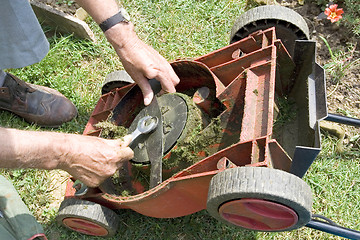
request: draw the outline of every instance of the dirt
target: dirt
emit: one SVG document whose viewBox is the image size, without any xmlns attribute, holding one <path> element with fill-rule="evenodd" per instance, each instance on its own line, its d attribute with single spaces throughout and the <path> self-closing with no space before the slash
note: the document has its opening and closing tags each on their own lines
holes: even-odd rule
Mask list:
<svg viewBox="0 0 360 240">
<path fill-rule="evenodd" d="M 300 5 L 297 0 L 287 0 L 281 2 L 281 5 L 291 8 L 300 14 L 304 18 L 308 25 L 310 34 L 310 40 L 316 41 L 316 62 L 325 69 L 326 73 L 327 108 L 329 113 L 360 119 L 360 59 L 360 54 L 359 50 L 360 44 L 360 38 L 357 36 L 341 22 L 332 23 L 326 19 L 319 19 L 318 16 L 325 10 L 312 3 L 305 1 L 305 5 Z M 342 149 L 359 149 L 359 128 L 354 127 L 343 124 L 340 124 L 324 121 L 321 123 L 330 123 L 333 125 L 332 129 L 327 129 L 322 127 L 322 129 L 331 134 L 332 131 L 340 128 L 345 132 L 345 136 L 339 139 Z M 326 66 L 334 62 L 327 46 L 321 37 L 325 38 L 334 54 L 338 52 L 346 53 L 346 57 L 336 57 L 338 67 L 342 62 L 347 69 L 343 71 L 343 76 L 339 79 L 334 78 L 326 68 Z M 346 15 L 346 9 L 344 11 Z"/>
<path fill-rule="evenodd" d="M 341 22 L 333 23 L 326 19 L 317 19 L 322 10 L 318 6 L 312 3 L 308 3 L 302 6 L 297 3 L 297 1 L 288 1 L 281 5 L 283 5 L 291 8 L 303 16 L 307 23 L 310 29 L 311 39 L 317 42 L 317 55 L 316 59 L 319 64 L 324 67 L 331 62 L 331 56 L 328 48 L 320 36 L 324 38 L 328 41 L 329 45 L 333 52 L 339 51 L 343 51 L 348 53 L 349 60 L 344 64 L 352 62 L 360 58 L 359 49 L 359 39 L 347 28 Z M 329 113 L 335 113 L 360 118 L 360 82 L 360 68 L 350 64 L 350 66 L 344 73 L 344 75 L 341 79 L 337 80 L 333 78 L 327 73 L 327 78 L 326 82 L 327 90 L 327 100 Z M 348 47 L 355 46 L 355 51 L 351 55 Z"/>
<path fill-rule="evenodd" d="M 75 15 L 77 9 L 80 8 L 78 4 L 77 5 L 74 1 L 68 0 L 36 0 L 36 2 L 44 3 L 45 4 L 52 7 L 57 10 L 61 11 L 70 15 Z"/>
</svg>

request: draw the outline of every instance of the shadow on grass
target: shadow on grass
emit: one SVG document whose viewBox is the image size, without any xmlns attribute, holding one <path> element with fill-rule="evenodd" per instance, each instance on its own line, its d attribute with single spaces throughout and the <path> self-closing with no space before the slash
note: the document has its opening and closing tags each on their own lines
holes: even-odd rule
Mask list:
<svg viewBox="0 0 360 240">
<path fill-rule="evenodd" d="M 47 235 L 50 240 L 66 239 L 70 240 L 81 239 L 105 239 L 109 240 L 122 239 L 162 239 L 193 240 L 204 239 L 202 240 L 213 239 L 236 239 L 253 240 L 257 239 L 257 233 L 256 232 L 244 230 L 226 225 L 213 218 L 204 210 L 197 213 L 178 218 L 166 219 L 158 219 L 144 216 L 131 210 L 116 210 L 121 220 L 117 234 L 110 238 L 104 238 L 88 236 L 73 232 L 55 223 L 55 220 L 45 227 Z"/>
</svg>

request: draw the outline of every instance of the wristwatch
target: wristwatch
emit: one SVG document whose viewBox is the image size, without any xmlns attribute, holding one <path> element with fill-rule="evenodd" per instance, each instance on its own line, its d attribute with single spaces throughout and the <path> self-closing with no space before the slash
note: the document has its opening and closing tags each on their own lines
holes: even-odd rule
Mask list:
<svg viewBox="0 0 360 240">
<path fill-rule="evenodd" d="M 102 30 L 104 32 L 106 31 L 115 25 L 122 22 L 126 22 L 126 23 L 130 21 L 130 16 L 124 8 L 120 8 L 120 11 L 116 14 L 99 24 L 99 26 Z"/>
</svg>

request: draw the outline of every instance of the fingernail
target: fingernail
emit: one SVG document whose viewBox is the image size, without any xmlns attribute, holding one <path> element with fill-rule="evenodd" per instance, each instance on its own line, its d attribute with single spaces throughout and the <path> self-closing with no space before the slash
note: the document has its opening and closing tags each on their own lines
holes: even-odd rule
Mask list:
<svg viewBox="0 0 360 240">
<path fill-rule="evenodd" d="M 145 97 L 144 99 L 144 103 L 146 106 L 150 104 L 152 100 L 153 99 L 149 97 Z"/>
</svg>

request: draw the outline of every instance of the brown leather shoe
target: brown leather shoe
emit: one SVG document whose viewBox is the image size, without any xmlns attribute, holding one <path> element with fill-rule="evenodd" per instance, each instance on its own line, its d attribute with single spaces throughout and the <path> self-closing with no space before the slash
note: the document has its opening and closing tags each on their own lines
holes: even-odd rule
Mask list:
<svg viewBox="0 0 360 240">
<path fill-rule="evenodd" d="M 7 74 L 2 88 L 0 86 L 0 109 L 7 110 L 24 118 L 27 122 L 39 124 L 39 126 L 50 127 L 58 127 L 63 123 L 67 122 L 74 118 L 77 114 L 77 110 L 73 103 L 56 90 L 32 84 L 28 84 L 16 77 L 8 73 Z"/>
</svg>

